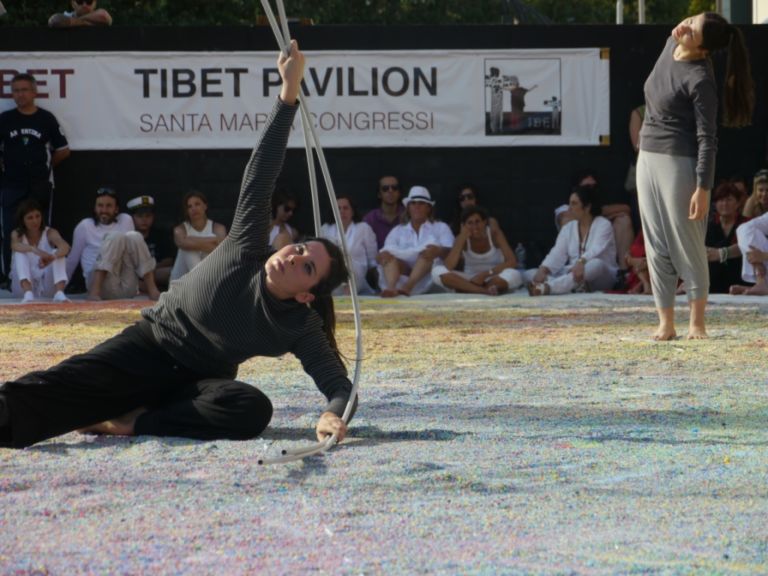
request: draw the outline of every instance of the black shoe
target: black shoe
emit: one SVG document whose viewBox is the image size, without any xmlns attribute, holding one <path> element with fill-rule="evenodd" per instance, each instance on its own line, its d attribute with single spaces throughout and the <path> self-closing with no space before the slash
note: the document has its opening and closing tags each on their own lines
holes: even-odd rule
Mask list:
<svg viewBox="0 0 768 576">
<path fill-rule="evenodd" d="M 616 279 L 612 290 L 619 291 L 626 291 L 627 289 L 626 279 L 628 274 L 628 270 L 618 269 L 616 275 Z"/>
<path fill-rule="evenodd" d="M 4 290 L 9 291 L 11 290 L 11 281 L 9 277 L 3 275 L 3 276 L 0 277 L 0 290 Z"/>
</svg>

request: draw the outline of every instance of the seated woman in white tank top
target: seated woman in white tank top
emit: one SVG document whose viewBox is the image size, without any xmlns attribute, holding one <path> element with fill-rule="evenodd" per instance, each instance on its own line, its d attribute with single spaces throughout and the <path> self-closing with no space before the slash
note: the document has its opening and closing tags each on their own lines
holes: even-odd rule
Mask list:
<svg viewBox="0 0 768 576">
<path fill-rule="evenodd" d="M 194 268 L 198 264 L 223 241 L 227 234 L 225 225 L 211 221 L 207 216 L 208 202 L 204 194 L 193 190 L 186 194 L 182 202 L 182 207 L 184 222 L 174 228 L 174 241 L 178 249 L 177 255 L 170 276 L 170 280 L 177 280 Z"/>
<path fill-rule="evenodd" d="M 44 226 L 44 220 L 40 205 L 34 198 L 21 202 L 16 214 L 16 225 L 11 234 L 12 262 L 12 293 L 26 303 L 31 302 L 40 297 L 51 298 L 57 302 L 69 302 L 63 291 L 67 283 L 66 264 L 66 257 L 70 250 L 70 246 L 55 229 Z"/>
<path fill-rule="evenodd" d="M 457 292 L 496 295 L 519 288 L 522 284 L 522 274 L 516 269 L 517 259 L 502 230 L 498 227 L 490 228 L 488 212 L 482 207 L 473 205 L 464 209 L 461 216 L 461 228 L 452 248 L 442 264 L 436 264 L 432 270 L 433 281 L 439 285 Z M 463 261 L 463 271 L 459 269 Z"/>
</svg>

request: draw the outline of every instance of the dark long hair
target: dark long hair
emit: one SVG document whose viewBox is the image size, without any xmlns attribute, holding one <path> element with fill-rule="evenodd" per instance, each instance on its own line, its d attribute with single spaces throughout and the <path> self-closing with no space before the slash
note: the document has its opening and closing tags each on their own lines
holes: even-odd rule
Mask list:
<svg viewBox="0 0 768 576">
<path fill-rule="evenodd" d="M 36 199 L 28 198 L 20 203 L 15 214 L 15 227 L 19 235 L 26 235 L 28 231 L 26 229 L 24 222 L 25 216 L 31 212 L 36 211 L 40 212 L 43 217 L 41 222 L 41 226 L 44 230 L 45 224 L 45 219 L 43 211 L 40 204 Z"/>
<path fill-rule="evenodd" d="M 182 201 L 182 222 L 186 222 L 190 223 L 187 205 L 188 201 L 192 198 L 197 198 L 201 200 L 206 206 L 206 218 L 207 216 L 207 210 L 209 206 L 208 200 L 205 194 L 195 189 L 191 189 L 183 196 Z"/>
<path fill-rule="evenodd" d="M 335 336 L 336 318 L 332 293 L 339 285 L 347 280 L 349 275 L 341 250 L 335 243 L 323 238 L 309 238 L 304 242 L 319 242 L 324 246 L 330 257 L 330 268 L 328 274 L 311 289 L 311 293 L 315 296 L 314 300 L 309 304 L 319 315 L 323 323 L 323 329 L 332 349 L 343 366 L 343 364 Z"/>
<path fill-rule="evenodd" d="M 723 89 L 723 125 L 727 127 L 742 127 L 751 124 L 755 100 L 754 87 L 749 58 L 743 35 L 740 29 L 730 23 L 719 14 L 712 12 L 705 12 L 702 30 L 702 48 L 710 52 L 715 52 L 726 49 L 728 52 L 726 74 Z"/>
<path fill-rule="evenodd" d="M 597 186 L 578 186 L 572 189 L 572 194 L 576 194 L 584 207 L 590 206 L 590 212 L 593 217 L 600 216 L 602 206 L 599 200 L 599 191 Z"/>
</svg>

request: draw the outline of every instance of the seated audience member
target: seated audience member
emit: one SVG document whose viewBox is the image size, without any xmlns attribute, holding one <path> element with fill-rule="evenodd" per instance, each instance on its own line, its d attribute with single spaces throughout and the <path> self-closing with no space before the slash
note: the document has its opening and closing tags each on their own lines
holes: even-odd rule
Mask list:
<svg viewBox="0 0 768 576">
<path fill-rule="evenodd" d="M 451 226 L 451 230 L 454 235 L 458 235 L 462 227 L 463 212 L 467 207 L 479 205 L 479 193 L 476 187 L 471 184 L 463 184 L 458 187 L 457 192 L 455 212 L 454 218 Z M 489 216 L 489 224 L 492 230 L 499 230 L 499 224 L 496 218 Z"/>
<path fill-rule="evenodd" d="M 761 170 L 756 173 L 753 182 L 753 189 L 752 193 L 747 200 L 744 206 L 742 214 L 748 218 L 757 218 L 768 211 L 768 170 Z"/>
<path fill-rule="evenodd" d="M 11 234 L 12 262 L 12 293 L 26 303 L 41 297 L 50 298 L 57 302 L 69 302 L 64 293 L 67 282 L 66 265 L 66 257 L 70 250 L 70 246 L 55 229 L 45 226 L 42 210 L 36 199 L 26 199 L 20 204 L 16 214 L 16 225 Z"/>
<path fill-rule="evenodd" d="M 557 207 L 554 211 L 555 226 L 558 233 L 559 233 L 563 226 L 574 219 L 569 209 L 569 204 L 564 204 Z"/>
<path fill-rule="evenodd" d="M 380 201 L 379 207 L 370 211 L 364 216 L 363 221 L 369 225 L 373 230 L 376 236 L 377 242 L 377 246 L 379 250 L 383 247 L 387 236 L 394 227 L 400 224 L 405 209 L 401 202 L 401 194 L 399 180 L 393 176 L 384 176 L 379 179 L 377 195 Z"/>
<path fill-rule="evenodd" d="M 394 297 L 400 295 L 422 294 L 428 291 L 432 285 L 430 273 L 435 260 L 445 257 L 453 245 L 454 237 L 447 224 L 433 219 L 433 207 L 435 203 L 431 198 L 429 191 L 424 186 L 413 186 L 403 201 L 406 211 L 406 222 L 395 227 L 388 235 L 384 245 L 377 256 L 379 279 L 382 297 Z"/>
<path fill-rule="evenodd" d="M 72 11 L 53 14 L 49 19 L 48 23 L 49 27 L 56 28 L 78 27 L 85 26 L 110 26 L 112 23 L 112 16 L 105 10 L 100 8 L 96 8 L 97 3 L 96 0 L 71 0 Z"/>
<path fill-rule="evenodd" d="M 731 286 L 739 283 L 742 269 L 742 257 L 737 241 L 737 228 L 750 219 L 741 215 L 741 209 L 744 199 L 744 192 L 731 182 L 723 182 L 716 187 L 713 194 L 713 198 L 715 210 L 708 224 L 705 241 L 709 268 L 710 286 L 709 293 L 728 293 Z"/>
<path fill-rule="evenodd" d="M 742 280 L 754 284 L 753 286 L 733 285 L 730 289 L 730 294 L 761 295 L 768 295 L 768 279 L 766 279 L 766 262 L 768 262 L 768 212 L 759 217 L 748 221 L 740 225 L 736 231 L 738 247 L 742 255 Z"/>
<path fill-rule="evenodd" d="M 626 281 L 626 289 L 628 294 L 635 294 L 652 295 L 652 287 L 650 281 L 650 276 L 645 249 L 643 231 L 641 229 L 625 257 L 626 266 L 629 271 Z"/>
<path fill-rule="evenodd" d="M 154 300 L 159 299 L 159 292 L 154 282 L 155 261 L 151 256 L 141 234 L 135 232 L 132 218 L 128 214 L 120 213 L 118 198 L 114 190 L 104 187 L 97 190 L 93 217 L 83 219 L 74 229 L 72 249 L 67 259 L 67 273 L 69 278 L 80 263 L 88 292 L 87 299 L 92 300 L 132 298 L 139 293 L 139 279 L 144 279 L 149 297 Z"/>
<path fill-rule="evenodd" d="M 620 270 L 619 279 L 623 278 L 625 265 L 623 255 L 627 253 L 634 240 L 635 235 L 631 217 L 631 211 L 630 200 L 626 191 L 622 190 L 613 194 L 608 194 L 598 181 L 594 171 L 585 169 L 574 178 L 574 185 L 578 187 L 590 186 L 598 190 L 599 195 L 595 200 L 602 205 L 601 215 L 610 221 L 613 230 L 617 254 L 622 255 L 621 261 L 616 262 Z"/>
<path fill-rule="evenodd" d="M 168 286 L 172 267 L 174 263 L 174 249 L 170 233 L 159 230 L 154 226 L 155 220 L 155 202 L 153 197 L 144 195 L 131 199 L 126 203 L 126 207 L 132 216 L 135 230 L 141 234 L 148 248 L 150 255 L 156 260 L 156 266 L 154 272 L 155 283 L 158 289 L 165 290 Z M 147 293 L 146 287 L 141 280 L 139 287 L 141 293 Z"/>
<path fill-rule="evenodd" d="M 432 269 L 432 278 L 434 283 L 457 292 L 496 295 L 516 289 L 522 285 L 522 274 L 516 269 L 517 259 L 502 230 L 498 226 L 495 230 L 491 227 L 489 214 L 483 207 L 470 205 L 463 210 L 460 231 L 455 240 L 453 246 L 442 264 L 436 263 Z M 463 271 L 459 266 L 463 261 Z"/>
<path fill-rule="evenodd" d="M 348 195 L 337 195 L 337 204 L 342 225 L 346 244 L 349 253 L 358 293 L 363 294 L 372 294 L 373 290 L 366 279 L 368 272 L 376 267 L 377 246 L 375 234 L 368 224 L 360 221 L 356 207 Z M 325 238 L 341 247 L 341 242 L 338 228 L 334 222 L 321 225 L 320 237 Z"/>
<path fill-rule="evenodd" d="M 295 197 L 289 192 L 283 189 L 277 189 L 273 195 L 272 200 L 272 218 L 269 242 L 274 249 L 278 250 L 297 241 L 299 236 L 298 231 L 289 225 L 288 221 L 292 218 L 298 208 L 298 203 Z"/>
<path fill-rule="evenodd" d="M 612 288 L 614 283 L 617 269 L 615 240 L 610 222 L 600 215 L 600 206 L 595 198 L 597 190 L 592 186 L 581 186 L 570 195 L 569 210 L 575 218 L 563 227 L 557 237 L 555 245 L 546 257 L 538 269 L 530 269 L 525 272 L 529 293 L 533 296 L 553 294 L 563 294 L 578 290 L 591 291 L 600 291 Z"/>
<path fill-rule="evenodd" d="M 173 235 L 175 244 L 178 249 L 175 261 L 170 274 L 170 280 L 177 280 L 190 271 L 218 246 L 225 239 L 227 234 L 226 227 L 222 224 L 214 222 L 207 217 L 208 203 L 206 196 L 201 192 L 193 190 L 185 195 L 182 201 L 183 222 L 174 228 Z"/>
</svg>

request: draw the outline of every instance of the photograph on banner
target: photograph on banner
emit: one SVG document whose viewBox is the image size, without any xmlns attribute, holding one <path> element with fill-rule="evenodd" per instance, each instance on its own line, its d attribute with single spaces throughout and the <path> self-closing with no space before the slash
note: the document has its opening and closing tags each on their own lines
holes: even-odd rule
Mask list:
<svg viewBox="0 0 768 576">
<path fill-rule="evenodd" d="M 504 59 L 495 58 L 485 60 L 485 82 L 486 88 L 485 111 L 485 134 L 490 136 L 560 134 L 562 101 L 561 59 L 508 58 Z"/>
</svg>

